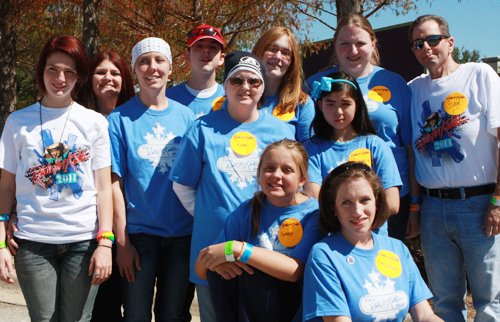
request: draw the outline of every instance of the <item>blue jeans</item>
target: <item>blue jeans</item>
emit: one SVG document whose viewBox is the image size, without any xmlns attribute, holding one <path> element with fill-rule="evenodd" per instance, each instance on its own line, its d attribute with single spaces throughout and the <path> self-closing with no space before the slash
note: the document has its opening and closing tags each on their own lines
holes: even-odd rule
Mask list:
<svg viewBox="0 0 500 322">
<path fill-rule="evenodd" d="M 122 278 L 122 285 L 124 300 L 124 321 L 151 321 L 152 317 L 151 308 L 153 304 L 154 287 L 156 283 L 156 296 L 154 308 L 156 322 L 169 321 L 177 321 L 182 322 L 188 320 L 184 307 L 190 289 L 189 284 L 189 260 L 191 236 L 167 238 L 142 234 L 129 234 L 130 241 L 137 251 L 139 255 L 142 270 L 135 270 L 135 282 L 127 282 L 126 278 Z"/>
<path fill-rule="evenodd" d="M 196 288 L 199 308 L 200 318 L 201 322 L 217 322 L 215 310 L 211 297 L 209 286 L 206 285 L 196 284 Z"/>
<path fill-rule="evenodd" d="M 434 296 L 434 312 L 445 321 L 466 321 L 467 311 L 464 301 L 466 293 L 466 273 L 469 281 L 474 305 L 477 312 L 475 321 L 479 322 L 488 321 L 500 321 L 500 236 L 487 237 L 482 226 L 484 222 L 485 212 L 490 202 L 492 194 L 470 197 L 465 200 L 440 200 L 439 198 L 423 196 L 423 203 L 421 209 L 421 237 L 426 269 L 429 279 L 430 288 Z"/>
<path fill-rule="evenodd" d="M 390 216 L 387 222 L 388 224 L 388 235 L 393 238 L 398 239 L 404 242 L 406 238 L 407 227 L 408 225 L 410 201 L 410 192 L 408 194 L 400 198 L 400 206 L 398 214 Z"/>
<path fill-rule="evenodd" d="M 19 244 L 19 248 L 15 257 L 15 262 L 19 283 L 26 301 L 31 321 L 90 321 L 93 306 L 98 287 L 91 285 L 92 278 L 89 274 L 90 260 L 97 245 L 96 240 L 64 244 L 49 244 L 30 241 L 20 239 L 16 239 Z"/>
</svg>

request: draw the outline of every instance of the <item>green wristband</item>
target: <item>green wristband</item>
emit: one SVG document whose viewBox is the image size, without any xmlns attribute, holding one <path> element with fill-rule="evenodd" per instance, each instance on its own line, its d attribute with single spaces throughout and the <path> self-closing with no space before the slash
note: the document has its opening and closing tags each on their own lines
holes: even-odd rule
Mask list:
<svg viewBox="0 0 500 322">
<path fill-rule="evenodd" d="M 235 241 L 227 241 L 225 245 L 225 255 L 226 261 L 230 262 L 234 262 L 235 260 L 233 252 L 233 242 Z"/>
<path fill-rule="evenodd" d="M 0 249 L 5 248 L 6 248 L 6 242 L 5 241 L 1 241 L 0 244 Z"/>
</svg>

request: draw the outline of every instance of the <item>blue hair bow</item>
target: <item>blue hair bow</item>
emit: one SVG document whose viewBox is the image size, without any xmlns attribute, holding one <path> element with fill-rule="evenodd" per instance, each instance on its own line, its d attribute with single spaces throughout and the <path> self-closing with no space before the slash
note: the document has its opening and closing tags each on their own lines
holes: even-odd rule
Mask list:
<svg viewBox="0 0 500 322">
<path fill-rule="evenodd" d="M 352 85 L 357 91 L 357 86 L 353 83 L 347 80 L 341 79 L 333 79 L 329 77 L 322 77 L 321 79 L 321 83 L 320 83 L 316 81 L 313 82 L 313 89 L 311 93 L 311 98 L 315 99 L 316 100 L 318 99 L 322 91 L 325 91 L 330 92 L 331 90 L 331 84 L 335 82 L 341 82 L 346 83 Z"/>
</svg>

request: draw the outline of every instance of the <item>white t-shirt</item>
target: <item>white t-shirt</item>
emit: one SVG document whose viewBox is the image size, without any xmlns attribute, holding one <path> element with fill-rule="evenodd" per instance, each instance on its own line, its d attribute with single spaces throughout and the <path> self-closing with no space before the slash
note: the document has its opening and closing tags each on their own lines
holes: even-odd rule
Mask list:
<svg viewBox="0 0 500 322">
<path fill-rule="evenodd" d="M 16 194 L 19 232 L 15 234 L 18 238 L 45 243 L 58 244 L 76 242 L 96 238 L 97 228 L 96 190 L 94 178 L 94 171 L 111 165 L 108 123 L 103 116 L 76 103 L 67 108 L 47 108 L 37 103 L 24 109 L 12 113 L 7 120 L 0 142 L 0 168 L 16 175 Z"/>
<path fill-rule="evenodd" d="M 490 66 L 480 63 L 468 63 L 460 66 L 457 70 L 448 76 L 434 80 L 428 75 L 423 75 L 416 78 L 409 83 L 412 93 L 411 111 L 412 125 L 412 142 L 415 153 L 416 165 L 416 177 L 419 184 L 426 188 L 464 187 L 482 185 L 496 181 L 498 166 L 498 148 L 497 129 L 500 125 L 500 79 Z"/>
</svg>

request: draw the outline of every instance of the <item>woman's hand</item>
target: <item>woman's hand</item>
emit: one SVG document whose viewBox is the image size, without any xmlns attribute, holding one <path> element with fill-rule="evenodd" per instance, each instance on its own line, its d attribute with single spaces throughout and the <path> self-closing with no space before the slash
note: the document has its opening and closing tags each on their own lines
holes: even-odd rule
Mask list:
<svg viewBox="0 0 500 322">
<path fill-rule="evenodd" d="M 140 257 L 137 251 L 133 245 L 128 241 L 123 247 L 118 244 L 117 255 L 117 263 L 119 267 L 120 274 L 122 277 L 126 277 L 128 282 L 135 282 L 135 268 L 142 270 L 140 263 Z"/>
<path fill-rule="evenodd" d="M 201 250 L 199 256 L 201 263 L 208 269 L 214 271 L 217 266 L 226 262 L 225 254 L 225 250 L 226 242 L 214 245 L 212 245 Z"/>
<path fill-rule="evenodd" d="M 7 248 L 1 248 L 0 251 L 0 280 L 9 284 L 13 284 L 14 280 L 10 277 L 7 275 L 7 271 L 10 276 L 14 275 L 12 263 L 11 256 Z"/>
<path fill-rule="evenodd" d="M 89 276 L 93 274 L 92 285 L 99 285 L 108 279 L 112 272 L 112 249 L 104 246 L 98 245 L 97 249 L 94 252 L 90 262 L 89 271 Z"/>
<path fill-rule="evenodd" d="M 224 279 L 229 280 L 236 277 L 240 275 L 242 275 L 243 271 L 245 271 L 250 274 L 253 274 L 253 271 L 251 267 L 244 263 L 239 261 L 235 261 L 237 262 L 226 262 L 215 267 L 214 271 L 221 275 Z"/>
<path fill-rule="evenodd" d="M 17 215 L 16 213 L 12 213 L 10 217 L 10 219 L 7 225 L 6 238 L 8 246 L 9 249 L 12 254 L 13 255 L 17 255 L 18 244 L 15 242 L 14 235 L 15 232 L 18 232 L 17 221 Z"/>
</svg>

